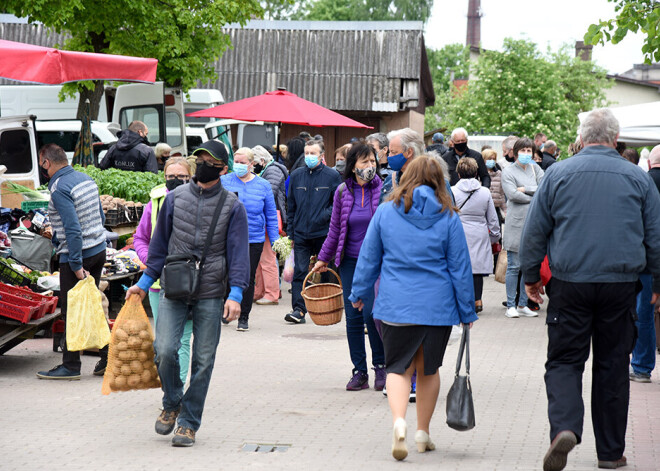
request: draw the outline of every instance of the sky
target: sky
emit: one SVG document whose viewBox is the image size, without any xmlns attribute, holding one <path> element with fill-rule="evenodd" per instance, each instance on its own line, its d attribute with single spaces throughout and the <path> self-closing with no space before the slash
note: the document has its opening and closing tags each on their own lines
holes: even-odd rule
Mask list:
<svg viewBox="0 0 660 471">
<path fill-rule="evenodd" d="M 553 51 L 567 43 L 573 48 L 576 40 L 582 40 L 590 24 L 607 19 L 614 18 L 614 4 L 605 0 L 551 0 L 547 2 L 538 0 L 481 0 L 481 44 L 484 49 L 501 50 L 503 38 L 526 39 L 536 42 L 543 53 L 549 45 Z M 425 27 L 425 45 L 437 50 L 450 43 L 465 43 L 467 23 L 468 0 L 435 0 L 431 16 Z M 643 35 L 628 33 L 625 39 L 616 45 L 594 46 L 592 60 L 612 74 L 622 73 L 643 61 L 642 47 L 643 43 Z"/>
</svg>

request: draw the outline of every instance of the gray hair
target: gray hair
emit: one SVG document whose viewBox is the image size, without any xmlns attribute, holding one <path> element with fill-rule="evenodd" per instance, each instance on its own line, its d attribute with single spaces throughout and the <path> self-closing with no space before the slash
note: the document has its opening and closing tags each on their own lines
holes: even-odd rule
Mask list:
<svg viewBox="0 0 660 471">
<path fill-rule="evenodd" d="M 544 146 L 543 150 L 549 153 L 549 151 L 554 150 L 556 150 L 557 146 L 556 142 L 552 140 L 547 140 L 544 145 Z"/>
<path fill-rule="evenodd" d="M 512 150 L 515 143 L 518 139 L 518 137 L 514 136 L 510 136 L 503 140 L 502 145 L 507 151 L 508 151 Z"/>
<path fill-rule="evenodd" d="M 454 129 L 451 134 L 451 137 L 452 141 L 453 141 L 456 135 L 460 133 L 464 134 L 467 140 L 468 136 L 469 137 L 468 133 L 465 128 L 460 127 L 455 129 Z"/>
<path fill-rule="evenodd" d="M 254 155 L 255 161 L 262 163 L 264 166 L 270 163 L 273 159 L 271 153 L 261 145 L 258 145 L 254 147 L 253 146 L 252 151 Z"/>
<path fill-rule="evenodd" d="M 411 148 L 413 149 L 413 158 L 424 154 L 425 145 L 421 135 L 415 131 L 409 128 L 405 128 L 392 131 L 387 134 L 387 139 L 391 142 L 394 137 L 400 137 L 401 146 L 404 152 Z"/>
<path fill-rule="evenodd" d="M 440 164 L 443 174 L 445 180 L 448 181 L 450 180 L 449 176 L 448 165 L 446 161 L 442 157 L 440 153 L 434 150 L 427 152 L 426 155 L 434 159 Z"/>
<path fill-rule="evenodd" d="M 593 111 L 588 114 L 583 121 L 580 127 L 580 137 L 583 145 L 594 144 L 611 144 L 613 145 L 619 133 L 619 124 L 612 111 L 606 108 L 601 108 Z"/>
<path fill-rule="evenodd" d="M 310 139 L 305 143 L 304 147 L 310 147 L 315 145 L 319 147 L 320 151 L 320 154 L 323 155 L 325 154 L 325 149 L 324 142 L 319 140 Z"/>
<path fill-rule="evenodd" d="M 388 146 L 389 145 L 389 141 L 386 134 L 382 133 L 375 133 L 368 135 L 365 139 L 367 143 L 374 142 L 372 141 L 378 142 L 379 146 L 380 149 L 384 149 L 383 148 Z"/>
</svg>

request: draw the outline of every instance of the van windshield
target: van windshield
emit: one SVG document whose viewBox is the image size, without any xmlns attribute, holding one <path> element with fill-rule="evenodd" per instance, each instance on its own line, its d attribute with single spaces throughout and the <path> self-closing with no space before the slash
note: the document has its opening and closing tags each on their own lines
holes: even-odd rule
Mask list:
<svg viewBox="0 0 660 471">
<path fill-rule="evenodd" d="M 33 168 L 30 140 L 30 136 L 27 130 L 21 129 L 9 130 L 0 132 L 0 165 L 6 165 L 8 174 L 21 174 L 30 173 Z"/>
</svg>

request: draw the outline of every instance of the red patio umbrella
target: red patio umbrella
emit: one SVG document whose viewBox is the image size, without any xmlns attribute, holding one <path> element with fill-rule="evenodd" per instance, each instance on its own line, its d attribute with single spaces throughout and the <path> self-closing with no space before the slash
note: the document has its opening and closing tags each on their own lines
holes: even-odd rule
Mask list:
<svg viewBox="0 0 660 471">
<path fill-rule="evenodd" d="M 372 128 L 319 105 L 299 97 L 294 94 L 284 90 L 277 90 L 203 110 L 190 113 L 186 116 L 195 117 L 207 117 L 242 120 L 247 121 L 260 121 L 318 127 L 330 126 L 364 128 L 372 129 Z"/>
<path fill-rule="evenodd" d="M 143 82 L 154 82 L 156 78 L 157 59 L 60 50 L 51 48 L 4 40 L 0 40 L 0 77 L 18 81 L 46 84 L 57 84 L 85 80 L 97 80 Z"/>
</svg>

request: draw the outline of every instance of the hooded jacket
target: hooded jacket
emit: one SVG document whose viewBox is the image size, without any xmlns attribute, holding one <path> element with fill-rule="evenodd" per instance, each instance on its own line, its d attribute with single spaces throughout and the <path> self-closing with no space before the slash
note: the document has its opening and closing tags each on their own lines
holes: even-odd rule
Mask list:
<svg viewBox="0 0 660 471">
<path fill-rule="evenodd" d="M 460 218 L 456 213 L 441 212 L 442 207 L 431 187 L 421 186 L 413 191 L 413 204 L 407 214 L 403 203 L 397 207 L 391 200 L 379 206 L 370 224 L 361 249 L 353 281 L 352 292 L 349 299 L 353 302 L 366 298 L 380 275 L 380 287 L 373 311 L 374 317 L 386 322 L 421 325 L 446 326 L 472 322 L 478 319 L 474 307 L 474 295 L 470 257 Z"/>
<path fill-rule="evenodd" d="M 103 170 L 110 168 L 116 168 L 121 170 L 143 172 L 148 171 L 154 173 L 158 173 L 158 166 L 154 151 L 149 145 L 145 138 L 141 137 L 138 133 L 126 129 L 119 132 L 119 141 L 110 148 L 98 166 Z"/>
<path fill-rule="evenodd" d="M 282 221 L 286 221 L 286 194 L 285 183 L 289 175 L 289 173 L 285 166 L 280 163 L 273 161 L 271 161 L 259 175 L 270 183 L 273 193 L 277 210 L 280 211 L 281 215 Z"/>
</svg>

